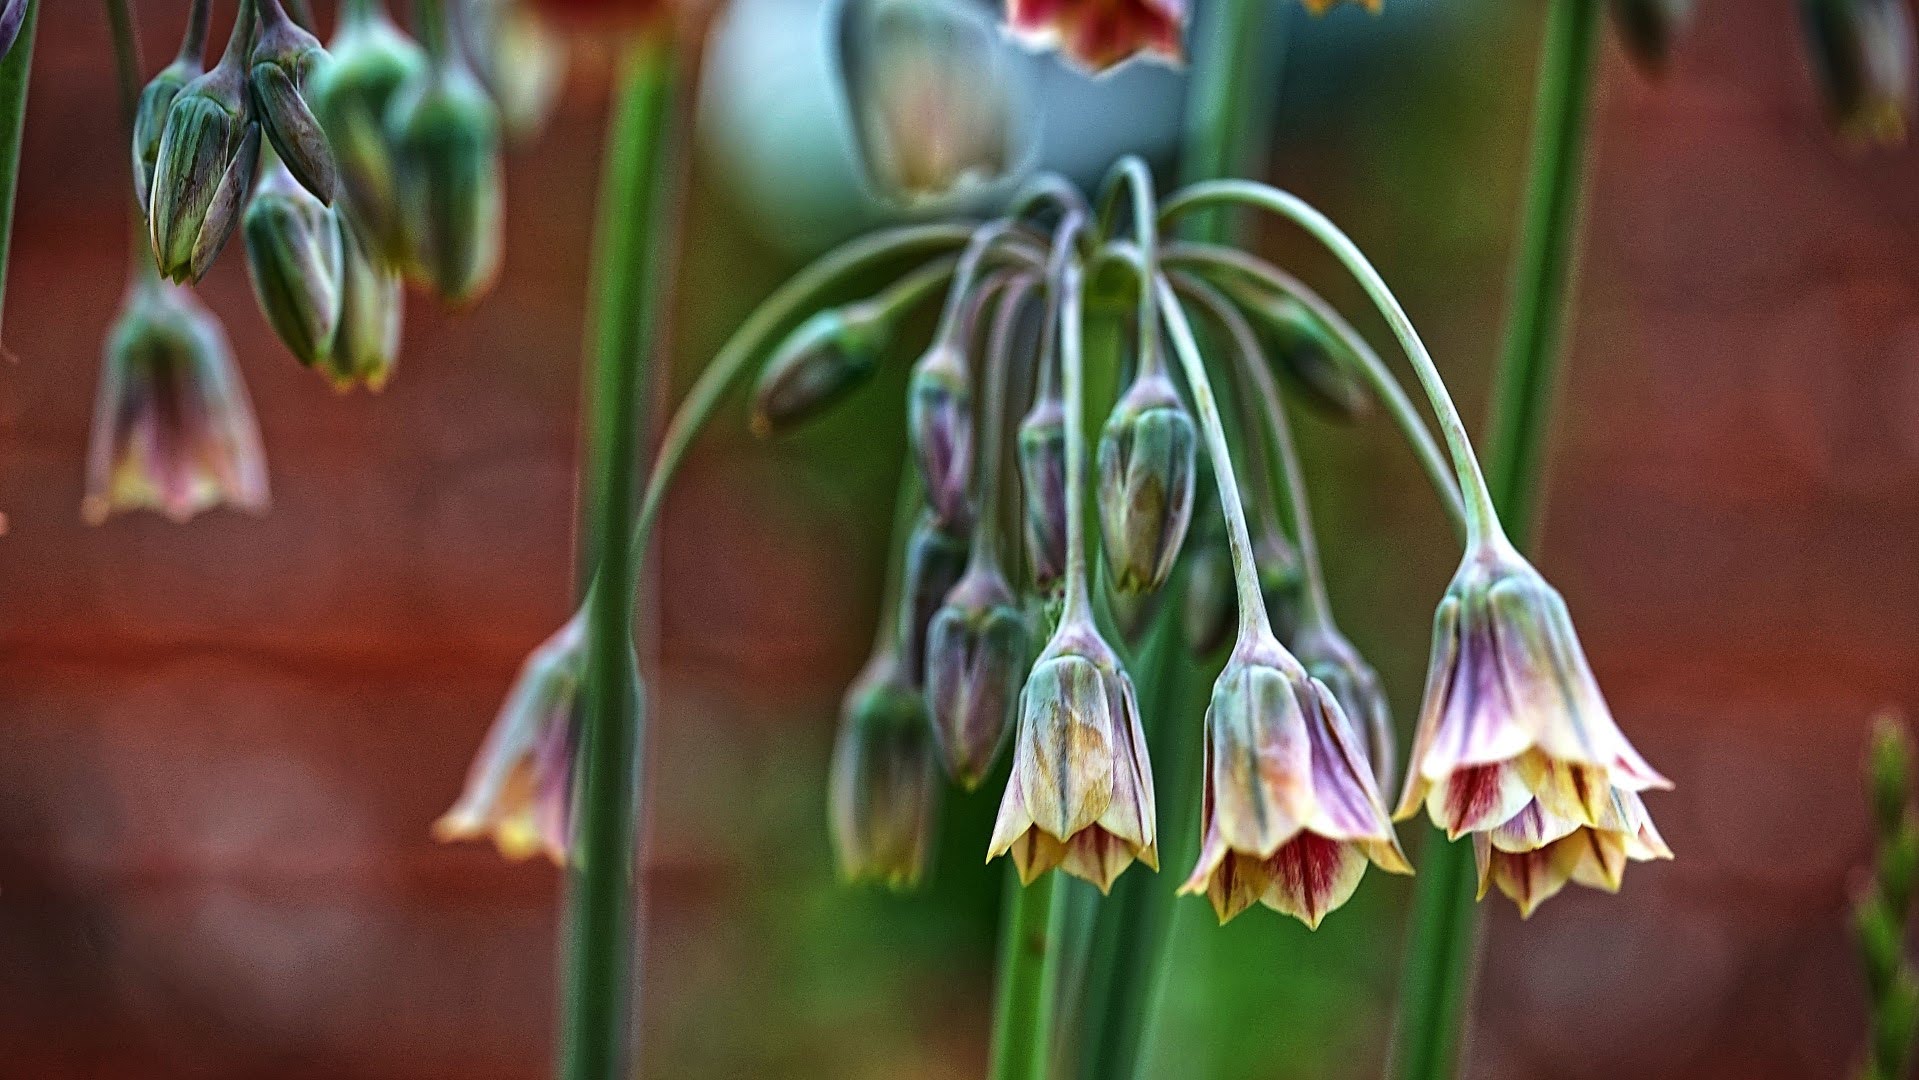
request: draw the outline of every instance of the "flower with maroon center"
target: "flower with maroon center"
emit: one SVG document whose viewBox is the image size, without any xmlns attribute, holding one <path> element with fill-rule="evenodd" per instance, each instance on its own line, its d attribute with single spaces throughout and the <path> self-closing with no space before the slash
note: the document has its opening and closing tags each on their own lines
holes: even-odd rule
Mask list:
<svg viewBox="0 0 1919 1080">
<path fill-rule="evenodd" d="M 142 508 L 157 510 L 178 523 L 221 504 L 263 514 L 269 502 L 265 460 L 251 404 L 219 322 L 186 289 L 147 276 L 134 283 L 109 339 L 91 430 L 82 513 L 88 523 L 99 524 L 116 512 Z"/>
<path fill-rule="evenodd" d="M 1509 822 L 1535 799 L 1545 813 L 1576 826 L 1605 828 L 1615 788 L 1631 793 L 1672 786 L 1640 756 L 1617 727 L 1590 670 L 1562 598 L 1507 542 L 1498 539 L 1470 549 L 1436 613 L 1434 643 L 1424 703 L 1396 818 L 1410 817 L 1424 804 L 1432 820 L 1452 838 L 1491 830 Z"/>
<path fill-rule="evenodd" d="M 1596 825 L 1581 825 L 1545 811 L 1535 799 L 1501 827 L 1474 835 L 1479 897 L 1483 898 L 1493 885 L 1517 904 L 1523 917 L 1529 917 L 1539 904 L 1557 894 L 1569 881 L 1611 893 L 1620 889 L 1627 861 L 1672 860 L 1673 854 L 1658 832 L 1637 793 L 1614 787 Z"/>
<path fill-rule="evenodd" d="M 1267 633 L 1240 645 L 1215 686 L 1207 717 L 1202 803 L 1202 851 L 1193 872 L 1180 891 L 1184 894 L 1206 893 L 1223 923 L 1258 901 L 1316 928 L 1325 915 L 1349 900 L 1370 862 L 1391 873 L 1413 872 L 1397 842 L 1370 769 L 1334 696 Z"/>
<path fill-rule="evenodd" d="M 490 837 L 503 856 L 516 861 L 543 852 L 557 865 L 566 864 L 570 851 L 573 774 L 578 731 L 577 708 L 585 665 L 585 607 L 528 657 L 472 765 L 460 798 L 433 826 L 434 837 L 444 842 Z"/>
<path fill-rule="evenodd" d="M 1174 65 L 1183 61 L 1182 35 L 1187 18 L 1186 0 L 1007 0 L 1007 24 L 1016 38 L 1035 48 L 1059 49 L 1070 61 L 1097 74 L 1141 54 Z"/>
</svg>

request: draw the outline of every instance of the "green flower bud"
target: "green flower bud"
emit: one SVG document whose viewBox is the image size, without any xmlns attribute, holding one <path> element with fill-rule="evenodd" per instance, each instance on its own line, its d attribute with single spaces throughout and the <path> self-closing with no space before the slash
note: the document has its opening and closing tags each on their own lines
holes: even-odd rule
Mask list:
<svg viewBox="0 0 1919 1080">
<path fill-rule="evenodd" d="M 500 130 L 497 110 L 464 61 L 452 54 L 436 60 L 397 91 L 384 122 L 399 165 L 401 216 L 418 273 L 449 303 L 467 304 L 490 287 L 500 264 L 503 199 L 500 171 Z"/>
<path fill-rule="evenodd" d="M 1056 597 L 1062 586 L 1067 550 L 1067 531 L 1065 425 L 1063 404 L 1056 393 L 1039 397 L 1024 419 L 1019 431 L 1017 449 L 1022 480 L 1023 528 L 1033 581 L 1044 596 Z"/>
<path fill-rule="evenodd" d="M 159 144 L 148 209 L 150 237 L 160 274 L 175 282 L 200 280 L 239 223 L 241 212 L 257 168 L 261 133 L 259 124 L 250 118 L 246 83 L 241 60 L 252 19 L 243 15 L 221 61 L 210 71 L 187 84 L 173 99 Z"/>
<path fill-rule="evenodd" d="M 300 183 L 270 150 L 268 170 L 246 209 L 243 231 L 250 276 L 259 305 L 279 338 L 304 366 L 326 365 L 339 327 L 342 309 L 341 284 L 343 261 L 339 228 L 334 213 Z"/>
<path fill-rule="evenodd" d="M 1015 719 L 1019 692 L 1025 681 L 1032 648 L 1028 622 L 1011 587 L 996 564 L 980 560 L 970 567 L 932 620 L 928 637 L 925 681 L 927 705 L 948 772 L 967 791 L 976 789 L 991 767 Z"/>
<path fill-rule="evenodd" d="M 1269 356 L 1307 401 L 1326 415 L 1350 421 L 1369 414 L 1373 406 L 1372 392 L 1359 373 L 1359 363 L 1342 337 L 1322 315 L 1295 297 L 1248 287 L 1233 288 L 1233 294 L 1270 347 Z"/>
<path fill-rule="evenodd" d="M 787 336 L 762 370 L 755 390 L 752 429 L 762 436 L 790 428 L 825 411 L 870 377 L 893 334 L 893 322 L 881 304 L 867 301 L 818 312 Z"/>
<path fill-rule="evenodd" d="M 1642 68 L 1656 72 L 1664 67 L 1674 36 L 1692 16 L 1693 0 L 1612 0 L 1612 13 L 1617 30 L 1629 53 Z"/>
<path fill-rule="evenodd" d="M 399 276 L 375 257 L 344 214 L 335 214 L 343 254 L 341 282 L 341 309 L 338 330 L 323 370 L 338 391 L 360 384 L 374 391 L 382 389 L 392 374 L 397 359 L 403 315 L 403 290 Z"/>
<path fill-rule="evenodd" d="M 936 342 L 915 366 L 909 391 L 909 434 L 928 503 L 945 527 L 963 531 L 972 519 L 973 435 L 973 400 L 969 368 L 961 345 L 946 341 Z"/>
<path fill-rule="evenodd" d="M 946 530 L 932 512 L 922 516 L 909 541 L 905 562 L 899 632 L 903 653 L 901 664 L 905 677 L 915 688 L 923 685 L 930 624 L 965 571 L 969 547 L 965 539 Z"/>
<path fill-rule="evenodd" d="M 260 17 L 258 34 L 250 57 L 249 82 L 263 131 L 294 178 L 323 203 L 331 205 L 338 183 L 338 170 L 324 134 L 303 96 L 317 76 L 331 61 L 316 37 L 293 22 L 286 14 L 279 0 L 254 0 Z"/>
<path fill-rule="evenodd" d="M 876 881 L 898 891 L 913 887 L 923 875 L 934 830 L 938 792 L 935 752 L 922 694 L 905 678 L 897 657 L 888 650 L 875 655 L 847 693 L 829 775 L 831 833 L 842 877 L 850 882 Z"/>
<path fill-rule="evenodd" d="M 378 8 L 347 5 L 329 49 L 332 60 L 313 75 L 306 98 L 326 137 L 337 166 L 340 191 L 349 212 L 374 254 L 390 267 L 406 267 L 409 250 L 401 216 L 399 166 L 385 126 L 387 111 L 401 85 L 423 76 L 427 66 L 426 53 Z"/>
<path fill-rule="evenodd" d="M 1912 744 L 1903 722 L 1897 714 L 1888 712 L 1875 718 L 1867 750 L 1867 777 L 1877 829 L 1882 836 L 1889 835 L 1903 825 L 1912 797 Z"/>
<path fill-rule="evenodd" d="M 199 56 L 181 56 L 155 76 L 143 90 L 137 102 L 133 124 L 132 156 L 135 196 L 143 217 L 148 210 L 153 179 L 159 158 L 161 141 L 170 108 L 181 91 L 203 72 Z"/>
<path fill-rule="evenodd" d="M 1122 396 L 1108 420 L 1099 445 L 1100 488 L 1099 507 L 1106 554 L 1114 572 L 1116 590 L 1134 593 L 1159 589 L 1172 570 L 1189 526 L 1194 497 L 1197 444 L 1197 428 L 1171 381 L 1162 371 L 1144 371 Z"/>
<path fill-rule="evenodd" d="M 1812 65 L 1824 93 L 1831 120 L 1844 138 L 1893 146 L 1903 142 L 1914 93 L 1914 29 L 1905 0 L 1802 0 L 1802 14 Z"/>
<path fill-rule="evenodd" d="M 516 0 L 469 0 L 462 26 L 467 52 L 476 73 L 498 106 L 508 138 L 517 142 L 535 137 L 546 125 L 558 101 L 567 66 L 566 48 L 560 37 L 549 30 L 543 20 Z"/>
</svg>

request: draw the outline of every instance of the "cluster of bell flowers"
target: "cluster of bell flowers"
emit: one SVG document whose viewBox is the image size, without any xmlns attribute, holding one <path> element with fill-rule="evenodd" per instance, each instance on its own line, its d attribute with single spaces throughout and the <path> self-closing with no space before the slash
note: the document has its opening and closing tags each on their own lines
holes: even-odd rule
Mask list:
<svg viewBox="0 0 1919 1080">
<path fill-rule="evenodd" d="M 1260 902 L 1314 925 L 1350 897 L 1368 866 L 1410 873 L 1380 792 L 1393 767 L 1391 724 L 1379 678 L 1333 622 L 1283 400 L 1352 405 L 1379 399 L 1404 430 L 1465 532 L 1465 559 L 1438 612 L 1429 683 L 1397 813 L 1419 813 L 1477 847 L 1483 891 L 1496 886 L 1527 911 L 1570 881 L 1617 890 L 1626 861 L 1670 857 L 1639 796 L 1665 784 L 1619 732 L 1596 686 L 1560 597 L 1504 538 L 1457 415 L 1421 344 L 1364 257 L 1328 221 L 1289 195 L 1245 182 L 1198 185 L 1157 206 L 1145 166 L 1129 158 L 1090 204 L 1062 179 L 1042 177 L 995 220 L 900 229 L 940 248 L 872 296 L 824 303 L 836 270 L 891 242 L 882 235 L 827 256 L 752 318 L 680 408 L 648 490 L 655 507 L 689 439 L 742 372 L 762 357 L 751 412 L 757 432 L 785 432 L 844 401 L 899 349 L 912 312 L 943 293 L 943 313 L 912 371 L 907 404 L 911 456 L 876 649 L 846 697 L 829 776 L 832 836 L 844 876 L 908 887 L 924 874 L 942 787 L 976 788 L 1012 759 L 987 855 L 1010 857 L 1025 882 L 1055 868 L 1106 888 L 1135 861 L 1157 868 L 1159 805 L 1144 729 L 1192 719 L 1143 715 L 1127 665 L 1155 600 L 1184 582 L 1181 619 L 1196 650 L 1226 639 L 1227 657 L 1206 714 L 1201 853 L 1183 888 L 1209 897 L 1222 920 Z M 525 668 L 440 835 L 491 836 L 512 855 L 539 847 L 564 860 L 566 823 L 554 823 L 555 744 L 576 745 L 579 636 L 562 634 Z M 1161 225 L 1219 200 L 1237 200 L 1290 216 L 1323 238 L 1392 313 L 1452 455 L 1447 459 L 1394 374 L 1328 303 L 1291 276 L 1243 250 L 1160 238 Z M 1089 448 L 1087 370 L 1123 379 Z M 1206 317 L 1220 345 L 1201 348 L 1193 317 Z M 1245 406 L 1229 431 L 1219 400 Z M 1218 490 L 1202 501 L 1199 481 L 1210 473 Z"/>
<path fill-rule="evenodd" d="M 210 68 L 205 65 L 213 3 L 193 0 L 179 54 L 140 91 L 134 110 L 131 149 L 134 193 L 145 251 L 136 251 L 126 301 L 109 339 L 96 407 L 83 512 L 95 522 L 118 510 L 152 508 L 180 521 L 220 504 L 257 512 L 267 507 L 266 469 L 252 409 L 219 323 L 190 293 L 235 233 L 241 235 L 255 297 L 268 324 L 293 356 L 340 390 L 382 387 L 392 375 L 400 342 L 405 280 L 455 305 L 471 304 L 490 286 L 500 264 L 502 139 L 540 127 L 553 100 L 561 63 L 558 42 L 513 0 L 454 0 L 451 14 L 436 1 L 416 6 L 417 42 L 397 25 L 381 0 L 345 0 L 329 47 L 291 16 L 283 0 L 241 0 L 225 50 Z"/>
</svg>

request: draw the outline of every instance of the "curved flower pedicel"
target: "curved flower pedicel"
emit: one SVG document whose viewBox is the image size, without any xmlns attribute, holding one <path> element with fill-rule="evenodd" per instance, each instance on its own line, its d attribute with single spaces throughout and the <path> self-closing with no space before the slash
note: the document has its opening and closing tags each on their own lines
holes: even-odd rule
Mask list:
<svg viewBox="0 0 1919 1080">
<path fill-rule="evenodd" d="M 432 826 L 435 837 L 444 842 L 490 837 L 503 856 L 517 860 L 542 852 L 557 864 L 566 864 L 570 853 L 573 779 L 578 733 L 578 706 L 585 666 L 586 621 L 584 608 L 528 656 L 470 769 L 459 801 Z"/>
</svg>

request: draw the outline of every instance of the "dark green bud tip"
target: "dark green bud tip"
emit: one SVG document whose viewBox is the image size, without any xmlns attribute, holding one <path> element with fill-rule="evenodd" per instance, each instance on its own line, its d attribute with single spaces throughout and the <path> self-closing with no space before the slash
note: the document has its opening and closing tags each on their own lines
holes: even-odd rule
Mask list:
<svg viewBox="0 0 1919 1080">
<path fill-rule="evenodd" d="M 464 304 L 476 298 L 492 284 L 500 262 L 503 197 L 500 173 L 500 131 L 497 110 L 464 62 L 450 60 L 432 65 L 397 92 L 386 117 L 386 129 L 399 165 L 402 218 L 418 273 L 449 303 Z"/>
<path fill-rule="evenodd" d="M 1105 548 L 1117 591 L 1135 593 L 1159 589 L 1171 571 L 1188 529 L 1194 500 L 1197 447 L 1197 427 L 1169 378 L 1161 372 L 1143 372 L 1116 404 L 1102 434 L 1098 455 L 1100 472 L 1099 509 Z"/>
<path fill-rule="evenodd" d="M 1874 719 L 1868 745 L 1866 771 L 1876 826 L 1881 837 L 1889 837 L 1903 825 L 1912 801 L 1912 746 L 1911 737 L 1902 718 L 1897 713 L 1885 712 Z"/>
<path fill-rule="evenodd" d="M 1023 528 L 1034 584 L 1043 595 L 1052 596 L 1060 590 L 1065 569 L 1067 549 L 1065 418 L 1062 403 L 1056 395 L 1039 398 L 1021 423 L 1017 449 L 1022 480 Z"/>
<path fill-rule="evenodd" d="M 916 688 L 923 687 L 928 636 L 932 620 L 965 571 L 969 547 L 966 539 L 943 528 L 931 511 L 921 517 L 908 543 L 901 597 L 899 636 L 902 646 L 901 666 L 904 677 Z"/>
<path fill-rule="evenodd" d="M 302 364 L 310 367 L 328 363 L 341 318 L 343 257 L 339 229 L 334 213 L 300 183 L 276 158 L 246 209 L 243 230 L 250 278 L 263 313 L 283 343 Z"/>
<path fill-rule="evenodd" d="M 930 624 L 927 648 L 925 683 L 927 705 L 947 771 L 962 788 L 973 791 L 984 779 L 1012 727 L 1031 656 L 1032 645 L 1028 622 L 1000 568 L 983 562 L 971 567 L 949 594 Z"/>
<path fill-rule="evenodd" d="M 278 0 L 260 0 L 260 31 L 250 57 L 249 81 L 254 103 L 264 132 L 294 178 L 324 204 L 332 204 L 338 184 L 338 170 L 325 135 L 304 96 L 330 60 L 319 40 L 288 18 Z"/>
<path fill-rule="evenodd" d="M 1860 142 L 1896 145 L 1904 141 L 1914 93 L 1914 30 L 1905 0 L 1800 0 L 1810 60 L 1826 101 L 1830 118 L 1843 137 Z"/>
<path fill-rule="evenodd" d="M 1629 54 L 1646 71 L 1656 73 L 1663 69 L 1670 52 L 1673 39 L 1691 18 L 1694 0 L 1612 0 L 1611 7 L 1616 28 Z"/>
<path fill-rule="evenodd" d="M 788 335 L 762 370 L 755 391 L 752 427 L 756 434 L 764 436 L 793 427 L 824 412 L 871 376 L 892 334 L 892 323 L 878 303 L 863 302 L 818 312 Z"/>
<path fill-rule="evenodd" d="M 955 531 L 967 528 L 972 518 L 973 436 L 973 403 L 969 369 L 961 347 L 947 341 L 936 342 L 915 367 L 909 392 L 909 434 L 928 503 L 945 527 Z"/>
<path fill-rule="evenodd" d="M 405 267 L 409 252 L 399 204 L 399 167 L 383 121 L 399 87 L 425 76 L 428 64 L 425 52 L 382 13 L 356 14 L 348 13 L 329 47 L 331 62 L 318 69 L 305 89 L 305 97 L 326 138 L 336 165 L 341 196 L 373 252 L 390 267 Z"/>
<path fill-rule="evenodd" d="M 135 195 L 143 217 L 148 213 L 153 179 L 159 158 L 161 141 L 170 108 L 181 91 L 202 73 L 198 62 L 187 57 L 175 61 L 153 78 L 143 90 L 137 102 L 133 124 L 132 154 Z"/>
</svg>

